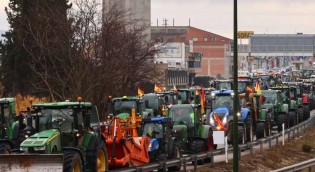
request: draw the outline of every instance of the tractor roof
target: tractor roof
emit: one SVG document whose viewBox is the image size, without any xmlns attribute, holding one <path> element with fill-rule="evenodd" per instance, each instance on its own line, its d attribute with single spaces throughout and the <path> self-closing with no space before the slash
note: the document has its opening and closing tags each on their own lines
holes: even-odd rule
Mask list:
<svg viewBox="0 0 315 172">
<path fill-rule="evenodd" d="M 15 102 L 15 98 L 0 98 L 0 104 L 9 103 Z"/>
<path fill-rule="evenodd" d="M 120 100 L 132 100 L 139 101 L 140 100 L 139 97 L 135 96 L 125 96 L 121 97 L 117 97 L 112 99 L 113 101 Z"/>
<path fill-rule="evenodd" d="M 36 108 L 45 109 L 61 109 L 74 108 L 79 106 L 81 107 L 85 107 L 92 108 L 92 104 L 89 102 L 72 102 L 66 101 L 64 102 L 57 102 L 49 103 L 35 104 L 31 105 L 34 107 L 32 108 L 38 109 Z"/>
<path fill-rule="evenodd" d="M 212 91 L 211 93 L 216 94 L 223 94 L 221 95 L 225 94 L 230 95 L 233 93 L 233 90 L 214 90 L 216 91 Z"/>
<path fill-rule="evenodd" d="M 170 122 L 172 119 L 169 117 L 155 117 L 151 118 L 143 119 L 143 122 L 157 122 L 161 123 Z"/>
</svg>

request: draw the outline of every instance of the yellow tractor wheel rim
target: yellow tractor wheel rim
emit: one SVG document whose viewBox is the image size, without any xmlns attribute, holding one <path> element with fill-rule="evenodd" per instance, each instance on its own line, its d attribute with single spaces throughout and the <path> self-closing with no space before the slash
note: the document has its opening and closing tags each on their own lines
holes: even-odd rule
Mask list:
<svg viewBox="0 0 315 172">
<path fill-rule="evenodd" d="M 105 154 L 103 149 L 100 149 L 98 153 L 97 160 L 97 162 L 98 172 L 101 172 L 106 171 L 106 163 L 107 163 L 106 161 Z"/>
<path fill-rule="evenodd" d="M 73 168 L 73 172 L 81 172 L 80 165 L 78 161 L 77 161 L 75 162 L 74 163 Z"/>
</svg>

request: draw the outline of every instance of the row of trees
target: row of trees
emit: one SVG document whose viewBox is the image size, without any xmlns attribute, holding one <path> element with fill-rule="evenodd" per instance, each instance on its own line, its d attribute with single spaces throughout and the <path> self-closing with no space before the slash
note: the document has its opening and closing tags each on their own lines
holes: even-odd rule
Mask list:
<svg viewBox="0 0 315 172">
<path fill-rule="evenodd" d="M 5 96 L 14 95 L 18 93 L 49 97 L 51 101 L 71 99 L 81 95 L 86 100 L 97 103 L 103 100 L 108 95 L 116 96 L 136 94 L 136 85 L 142 82 L 149 82 L 154 78 L 158 78 L 159 74 L 153 62 L 153 57 L 159 50 L 154 48 L 155 42 L 149 41 L 144 33 L 148 26 L 142 26 L 136 25 L 137 21 L 131 17 L 129 12 L 120 11 L 113 7 L 107 14 L 102 13 L 102 7 L 97 0 L 76 0 L 70 4 L 68 0 L 10 0 L 9 8 L 5 9 L 11 29 L 4 34 L 6 40 L 0 44 L 1 80 Z"/>
</svg>

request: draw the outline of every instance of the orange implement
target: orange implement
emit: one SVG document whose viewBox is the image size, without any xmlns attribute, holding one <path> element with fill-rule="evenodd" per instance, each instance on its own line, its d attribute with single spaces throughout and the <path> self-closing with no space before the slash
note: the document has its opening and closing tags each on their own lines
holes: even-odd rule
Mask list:
<svg viewBox="0 0 315 172">
<path fill-rule="evenodd" d="M 138 137 L 137 128 L 137 124 L 141 122 L 141 116 L 138 120 L 139 117 L 135 117 L 135 115 L 131 115 L 133 116 L 126 121 L 121 122 L 119 118 L 114 117 L 111 122 L 110 126 L 103 134 L 105 138 L 108 154 L 109 164 L 109 168 L 113 168 L 126 167 L 130 163 L 134 166 L 138 166 L 143 165 L 149 163 L 148 149 L 150 142 L 150 138 L 145 136 L 141 137 Z"/>
</svg>

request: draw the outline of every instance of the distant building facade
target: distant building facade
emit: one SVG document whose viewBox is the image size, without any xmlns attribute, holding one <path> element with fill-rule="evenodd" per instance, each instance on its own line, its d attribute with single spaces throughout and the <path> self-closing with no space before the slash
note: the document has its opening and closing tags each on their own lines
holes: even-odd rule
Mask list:
<svg viewBox="0 0 315 172">
<path fill-rule="evenodd" d="M 185 43 L 185 57 L 187 65 L 190 75 L 199 76 L 211 76 L 215 77 L 218 75 L 225 76 L 226 71 L 225 70 L 226 44 L 231 44 L 232 40 L 228 38 L 206 31 L 194 27 L 188 26 L 151 26 L 151 39 L 157 40 L 161 42 L 168 43 Z"/>
<path fill-rule="evenodd" d="M 103 12 L 106 14 L 110 9 L 116 5 L 117 9 L 120 10 L 125 11 L 128 13 L 130 13 L 130 17 L 133 19 L 137 20 L 137 25 L 147 27 L 145 34 L 147 34 L 149 39 L 150 34 L 151 16 L 151 0 L 103 0 Z"/>
</svg>

